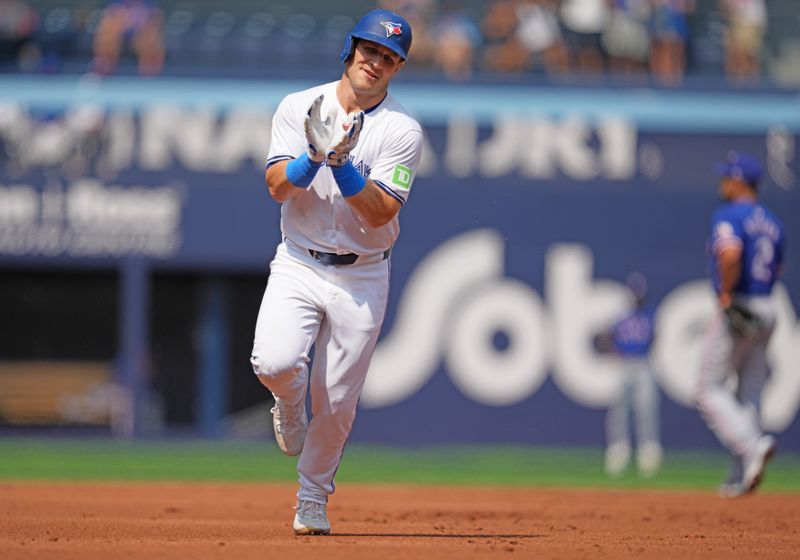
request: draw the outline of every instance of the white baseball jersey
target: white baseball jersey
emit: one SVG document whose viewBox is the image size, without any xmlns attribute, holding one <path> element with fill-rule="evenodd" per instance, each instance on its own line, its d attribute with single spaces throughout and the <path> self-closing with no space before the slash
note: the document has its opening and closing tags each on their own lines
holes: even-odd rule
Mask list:
<svg viewBox="0 0 800 560">
<path fill-rule="evenodd" d="M 303 247 L 330 253 L 354 253 L 362 255 L 381 253 L 393 245 L 399 233 L 398 215 L 382 227 L 372 228 L 350 206 L 341 194 L 330 169 L 324 164 L 308 188 L 308 192 L 292 198 L 282 204 L 281 227 L 283 235 Z M 388 93 L 382 102 L 366 111 L 362 130 L 357 145 L 350 155 L 350 159 L 359 172 L 403 205 L 409 194 L 421 156 L 422 131 L 420 124 Z M 325 116 L 331 106 L 338 107 L 336 129 L 346 116 L 336 97 L 337 81 L 323 85 L 288 95 L 280 104 L 273 118 L 272 134 L 267 167 L 277 162 L 294 158 L 305 152 L 307 145 L 303 124 L 310 105 L 321 94 L 325 95 L 320 112 Z"/>
</svg>

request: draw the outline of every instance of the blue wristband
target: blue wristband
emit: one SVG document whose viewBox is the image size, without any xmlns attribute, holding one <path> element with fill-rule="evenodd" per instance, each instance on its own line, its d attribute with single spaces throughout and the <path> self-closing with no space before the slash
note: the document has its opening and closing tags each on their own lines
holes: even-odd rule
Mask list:
<svg viewBox="0 0 800 560">
<path fill-rule="evenodd" d="M 301 188 L 305 188 L 310 185 L 318 170 L 322 166 L 322 162 L 317 163 L 310 160 L 306 152 L 288 163 L 285 168 L 285 173 L 288 180 L 294 185 Z"/>
<path fill-rule="evenodd" d="M 366 184 L 366 179 L 360 174 L 351 161 L 347 161 L 346 163 L 340 166 L 332 166 L 331 169 L 340 191 L 344 197 L 348 197 L 356 195 L 363 189 Z"/>
</svg>

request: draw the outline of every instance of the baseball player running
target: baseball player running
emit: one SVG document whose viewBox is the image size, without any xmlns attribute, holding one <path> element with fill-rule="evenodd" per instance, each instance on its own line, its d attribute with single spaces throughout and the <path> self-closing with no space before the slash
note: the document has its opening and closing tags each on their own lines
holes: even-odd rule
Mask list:
<svg viewBox="0 0 800 560">
<path fill-rule="evenodd" d="M 271 197 L 281 204 L 282 241 L 271 264 L 271 272 L 258 316 L 251 361 L 256 376 L 274 394 L 273 425 L 277 444 L 286 455 L 298 456 L 299 489 L 293 527 L 296 534 L 328 534 L 330 530 L 326 506 L 343 453 L 387 305 L 390 251 L 399 233 L 398 212 L 406 202 L 421 156 L 422 128 L 388 92 L 389 83 L 406 62 L 413 32 L 404 18 L 388 10 L 374 10 L 366 14 L 347 35 L 341 57 L 345 69 L 339 80 L 286 96 L 275 112 L 265 178 Z M 306 414 L 306 391 L 310 385 L 311 419 Z M 309 372 L 311 347 L 315 355 Z"/>
<path fill-rule="evenodd" d="M 775 312 L 770 300 L 770 294 L 780 272 L 785 243 L 783 228 L 777 217 L 758 201 L 758 188 L 762 173 L 759 161 L 743 153 L 731 152 L 726 162 L 718 165 L 722 203 L 713 214 L 710 247 L 712 281 L 718 298 L 719 310 L 707 333 L 696 399 L 698 407 L 707 424 L 732 455 L 731 473 L 719 490 L 722 497 L 736 497 L 752 491 L 761 483 L 767 462 L 776 452 L 776 439 L 763 433 L 759 425 L 759 404 L 767 373 L 766 348 L 775 324 Z M 727 381 L 734 376 L 738 385 L 733 391 Z"/>
</svg>

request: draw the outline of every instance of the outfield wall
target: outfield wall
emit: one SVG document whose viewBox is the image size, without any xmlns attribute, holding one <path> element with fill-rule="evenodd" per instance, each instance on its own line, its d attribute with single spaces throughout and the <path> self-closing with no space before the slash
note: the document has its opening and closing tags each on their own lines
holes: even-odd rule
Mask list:
<svg viewBox="0 0 800 560">
<path fill-rule="evenodd" d="M 392 287 L 387 318 L 361 403 L 353 440 L 390 443 L 493 442 L 600 444 L 603 438 L 603 413 L 619 384 L 618 363 L 594 351 L 591 338 L 624 310 L 626 298 L 622 283 L 629 271 L 640 270 L 649 279 L 651 303 L 658 307 L 658 340 L 652 355 L 663 396 L 661 417 L 667 446 L 713 446 L 714 440 L 689 404 L 700 353 L 700 334 L 714 307 L 706 280 L 705 236 L 716 199 L 712 166 L 734 147 L 760 156 L 769 170 L 762 197 L 786 222 L 789 243 L 784 281 L 775 294 L 781 320 L 770 350 L 772 373 L 763 401 L 763 421 L 788 448 L 800 449 L 800 330 L 796 316 L 800 299 L 800 272 L 794 240 L 800 239 L 799 167 L 800 95 L 785 92 L 741 93 L 620 89 L 397 85 L 396 94 L 423 121 L 426 153 L 401 220 L 402 232 L 392 257 Z M 152 276 L 166 271 L 206 278 L 198 319 L 197 360 L 182 374 L 194 378 L 195 426 L 209 434 L 218 433 L 223 418 L 250 405 L 253 399 L 230 396 L 226 388 L 246 372 L 246 356 L 233 357 L 225 274 L 264 275 L 278 238 L 279 206 L 268 199 L 262 180 L 272 112 L 281 96 L 308 83 L 196 82 L 174 80 L 1 78 L 0 93 L 0 270 L 110 270 L 119 279 L 118 335 L 109 370 L 134 399 L 134 417 L 117 424 L 117 430 L 141 432 L 142 402 L 150 392 Z M 183 390 L 162 382 L 163 394 Z M 254 322 L 256 306 L 242 322 Z"/>
</svg>

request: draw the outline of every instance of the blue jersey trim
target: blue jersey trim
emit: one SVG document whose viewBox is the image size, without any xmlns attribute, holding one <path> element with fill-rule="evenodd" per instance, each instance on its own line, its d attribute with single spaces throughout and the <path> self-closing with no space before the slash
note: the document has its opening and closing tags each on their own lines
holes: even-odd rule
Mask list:
<svg viewBox="0 0 800 560">
<path fill-rule="evenodd" d="M 402 197 L 389 187 L 381 181 L 373 180 L 373 182 L 388 194 L 397 200 L 400 204 L 404 206 L 405 201 Z"/>
<path fill-rule="evenodd" d="M 287 160 L 295 159 L 294 156 L 288 155 L 278 155 L 268 159 L 266 165 L 266 169 L 279 162 Z"/>
<path fill-rule="evenodd" d="M 384 96 L 378 103 L 373 106 L 369 108 L 364 110 L 365 115 L 370 113 L 376 109 L 384 102 L 388 95 L 388 91 Z"/>
</svg>

